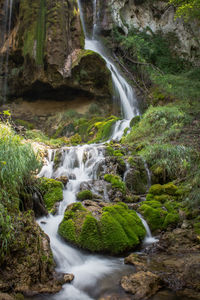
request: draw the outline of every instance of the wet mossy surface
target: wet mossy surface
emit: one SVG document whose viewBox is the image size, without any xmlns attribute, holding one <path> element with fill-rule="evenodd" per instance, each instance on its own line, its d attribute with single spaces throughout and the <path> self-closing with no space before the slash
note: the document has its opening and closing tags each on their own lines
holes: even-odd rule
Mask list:
<svg viewBox="0 0 200 300">
<path fill-rule="evenodd" d="M 89 199 L 92 199 L 93 197 L 93 193 L 89 190 L 85 190 L 80 192 L 77 194 L 77 199 L 81 201 Z"/>
<path fill-rule="evenodd" d="M 182 206 L 179 199 L 178 187 L 172 183 L 170 183 L 163 185 L 157 184 L 150 187 L 149 192 L 147 195 L 146 200 L 141 205 L 139 210 L 147 221 L 152 231 L 154 232 L 158 230 L 165 230 L 169 227 L 173 228 L 177 226 L 180 220 L 179 210 Z"/>
<path fill-rule="evenodd" d="M 140 219 L 134 211 L 129 210 L 125 203 L 121 203 L 104 207 L 102 211 L 101 215 L 98 219 L 94 217 L 92 213 L 81 205 L 81 203 L 75 203 L 66 210 L 64 218 L 59 227 L 58 231 L 61 236 L 68 241 L 84 249 L 95 252 L 114 254 L 119 254 L 131 249 L 133 249 L 140 244 L 146 233 L 145 229 Z"/>
<path fill-rule="evenodd" d="M 38 180 L 38 187 L 42 193 L 45 205 L 48 211 L 51 212 L 51 210 L 56 203 L 62 201 L 63 199 L 63 189 L 64 187 L 62 183 L 53 179 L 51 179 L 43 177 Z"/>
</svg>

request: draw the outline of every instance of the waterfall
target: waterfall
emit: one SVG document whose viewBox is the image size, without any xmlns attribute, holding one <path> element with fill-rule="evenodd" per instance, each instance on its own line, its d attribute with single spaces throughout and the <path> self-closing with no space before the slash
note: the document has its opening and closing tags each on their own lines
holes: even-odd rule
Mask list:
<svg viewBox="0 0 200 300">
<path fill-rule="evenodd" d="M 124 264 L 122 258 L 116 258 L 93 254 L 89 254 L 74 247 L 67 243 L 64 243 L 57 233 L 58 227 L 62 220 L 67 206 L 76 202 L 76 195 L 80 190 L 82 184 L 90 185 L 93 193 L 98 194 L 98 192 L 95 188 L 95 181 L 99 179 L 99 171 L 105 163 L 105 155 L 104 157 L 105 148 L 104 144 L 87 145 L 62 148 L 62 157 L 60 165 L 55 171 L 54 161 L 56 150 L 49 150 L 44 166 L 38 176 L 40 177 L 57 178 L 61 176 L 66 176 L 70 179 L 63 192 L 64 198 L 60 205 L 56 216 L 50 216 L 42 218 L 38 221 L 43 230 L 50 238 L 51 247 L 57 267 L 57 271 L 63 273 L 73 273 L 75 277 L 71 284 L 66 284 L 60 293 L 51 296 L 43 297 L 43 299 L 60 300 L 64 300 L 68 299 L 73 300 L 88 300 L 97 299 L 109 293 L 119 293 L 119 288 L 117 284 L 123 275 L 132 272 L 132 267 Z M 86 38 L 85 49 L 89 49 L 97 52 L 104 58 L 112 75 L 115 99 L 119 99 L 124 120 L 117 121 L 111 138 L 114 139 L 121 139 L 125 128 L 129 126 L 131 118 L 139 114 L 136 97 L 132 88 L 118 70 L 114 63 L 108 55 L 105 47 L 96 38 L 96 31 L 98 24 L 97 1 L 93 0 L 93 37 L 89 40 L 86 30 L 83 13 L 80 0 L 78 0 L 79 4 L 81 18 Z M 151 235 L 150 229 L 144 219 L 140 216 L 147 232 L 145 243 L 155 242 L 155 240 Z M 104 184 L 103 189 L 103 194 L 105 201 L 110 201 Z M 125 171 L 124 178 L 127 176 Z M 129 169 L 128 163 L 126 168 Z"/>
<path fill-rule="evenodd" d="M 119 258 L 106 257 L 101 255 L 93 254 L 88 254 L 64 242 L 57 234 L 57 229 L 63 218 L 66 207 L 72 203 L 76 202 L 76 195 L 80 188 L 81 183 L 85 182 L 88 183 L 98 178 L 98 166 L 105 161 L 104 152 L 104 145 L 90 145 L 76 146 L 62 149 L 62 157 L 60 165 L 56 171 L 53 167 L 55 154 L 55 150 L 49 151 L 46 159 L 46 163 L 38 176 L 50 176 L 54 178 L 63 175 L 68 176 L 69 180 L 66 187 L 63 192 L 64 198 L 60 204 L 57 216 L 52 216 L 44 217 L 38 220 L 41 227 L 50 238 L 51 247 L 57 266 L 57 271 L 63 273 L 73 273 L 75 277 L 72 283 L 64 285 L 61 292 L 53 296 L 48 296 L 43 299 L 60 300 L 86 300 L 97 299 L 105 293 L 110 291 L 119 292 L 116 284 L 116 290 L 112 289 L 116 282 L 119 282 L 121 277 L 131 271 L 131 267 L 123 264 L 123 259 Z"/>
<path fill-rule="evenodd" d="M 3 100 L 3 104 L 6 100 L 7 90 L 8 72 L 8 68 L 9 50 L 9 37 L 11 30 L 12 13 L 13 7 L 13 0 L 6 0 L 4 4 L 4 11 L 5 13 L 4 24 L 2 32 L 0 49 L 1 53 L 0 69 L 2 79 L 1 77 L 0 86 Z"/>
<path fill-rule="evenodd" d="M 93 34 L 92 38 L 89 38 L 89 34 L 87 32 L 85 23 L 84 18 L 82 5 L 80 0 L 78 0 L 79 7 L 81 20 L 83 28 L 85 35 L 85 50 L 91 50 L 96 52 L 102 56 L 106 62 L 107 66 L 111 73 L 113 86 L 113 95 L 114 101 L 120 104 L 123 120 L 117 123 L 112 135 L 112 139 L 119 140 L 122 136 L 125 128 L 129 127 L 130 122 L 133 117 L 139 115 L 139 110 L 137 100 L 133 89 L 127 81 L 120 72 L 112 59 L 109 54 L 105 46 L 101 42 L 99 38 L 97 41 L 97 37 L 96 30 L 98 21 L 97 4 L 96 0 L 93 0 L 93 10 L 94 8 L 93 15 Z"/>
</svg>

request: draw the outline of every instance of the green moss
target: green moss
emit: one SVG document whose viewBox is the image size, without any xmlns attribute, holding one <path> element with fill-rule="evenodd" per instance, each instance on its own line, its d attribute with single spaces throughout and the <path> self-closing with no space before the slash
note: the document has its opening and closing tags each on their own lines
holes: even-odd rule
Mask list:
<svg viewBox="0 0 200 300">
<path fill-rule="evenodd" d="M 93 252 L 98 252 L 102 249 L 101 234 L 98 223 L 96 219 L 90 215 L 87 215 L 84 221 L 82 228 L 79 242 L 80 242 L 81 247 L 85 248 L 83 249 L 88 249 Z"/>
<path fill-rule="evenodd" d="M 171 195 L 176 195 L 177 190 L 178 192 L 178 187 L 172 183 L 168 183 L 164 185 L 163 184 L 164 191 L 166 194 Z"/>
<path fill-rule="evenodd" d="M 56 202 L 59 202 L 63 200 L 63 188 L 64 188 L 62 183 L 53 179 L 44 178 L 40 178 L 39 181 L 39 189 L 41 190 L 44 200 L 46 207 L 48 210 L 49 211 L 51 210 Z"/>
<path fill-rule="evenodd" d="M 121 203 L 103 208 L 101 217 L 97 219 L 93 217 L 91 212 L 87 210 L 79 203 L 68 208 L 66 212 L 63 220 L 59 227 L 59 234 L 66 239 L 72 242 L 82 248 L 87 249 L 93 252 L 106 252 L 112 254 L 118 254 L 130 249 L 136 247 L 145 236 L 145 229 L 140 219 L 135 212 L 129 210 L 126 204 Z"/>
<path fill-rule="evenodd" d="M 33 124 L 29 122 L 24 120 L 16 119 L 15 122 L 17 125 L 23 126 L 29 130 L 30 130 L 34 129 L 34 125 Z"/>
<path fill-rule="evenodd" d="M 110 174 L 106 174 L 105 176 L 104 174 L 104 180 L 105 180 L 110 183 L 112 184 L 112 188 L 116 188 L 120 190 L 123 194 L 125 193 L 126 189 L 125 183 L 123 182 L 119 176 Z"/>
<path fill-rule="evenodd" d="M 75 135 L 70 138 L 70 143 L 73 145 L 77 145 L 81 144 L 82 140 L 81 136 L 77 133 Z"/>
<path fill-rule="evenodd" d="M 130 123 L 130 127 L 133 127 L 134 126 L 140 121 L 141 117 L 140 116 L 136 116 L 134 117 L 133 117 Z"/>
<path fill-rule="evenodd" d="M 76 241 L 76 237 L 75 226 L 74 222 L 70 219 L 68 220 L 64 220 L 59 226 L 58 232 L 61 236 L 67 240 L 68 240 L 73 243 L 77 242 Z"/>
<path fill-rule="evenodd" d="M 167 212 L 160 208 L 154 208 L 150 206 L 147 204 L 143 204 L 139 209 L 139 210 L 145 218 L 150 227 L 152 231 L 157 231 L 155 230 L 161 229 L 163 228 L 163 224 L 166 216 L 167 214 Z"/>
<path fill-rule="evenodd" d="M 149 190 L 149 194 L 156 195 L 160 195 L 164 193 L 164 189 L 162 185 L 158 184 L 151 186 Z"/>
<path fill-rule="evenodd" d="M 77 199 L 83 201 L 84 200 L 93 199 L 93 195 L 91 191 L 89 190 L 85 190 L 80 192 L 77 194 Z"/>
<path fill-rule="evenodd" d="M 163 228 L 167 228 L 169 226 L 176 226 L 178 224 L 179 220 L 180 219 L 178 214 L 176 213 L 170 213 L 166 216 L 163 226 Z"/>
<path fill-rule="evenodd" d="M 109 156 L 119 156 L 117 157 L 123 156 L 123 154 L 120 150 L 116 150 L 112 147 L 111 146 L 107 146 L 106 149 L 106 154 Z"/>
</svg>

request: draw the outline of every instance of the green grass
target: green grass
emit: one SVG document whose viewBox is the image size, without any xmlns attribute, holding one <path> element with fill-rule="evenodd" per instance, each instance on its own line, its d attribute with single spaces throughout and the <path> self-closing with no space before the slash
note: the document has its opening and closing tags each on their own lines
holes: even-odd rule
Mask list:
<svg viewBox="0 0 200 300">
<path fill-rule="evenodd" d="M 1 188 L 8 190 L 18 191 L 23 184 L 26 179 L 28 181 L 31 174 L 37 170 L 41 166 L 38 162 L 37 158 L 32 149 L 30 144 L 26 143 L 17 135 L 13 132 L 9 125 L 5 125 L 0 122 L 0 182 Z"/>
</svg>

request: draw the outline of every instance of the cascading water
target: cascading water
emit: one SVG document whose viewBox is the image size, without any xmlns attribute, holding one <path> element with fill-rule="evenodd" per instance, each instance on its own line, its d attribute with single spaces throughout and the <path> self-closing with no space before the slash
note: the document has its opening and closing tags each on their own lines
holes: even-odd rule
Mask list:
<svg viewBox="0 0 200 300">
<path fill-rule="evenodd" d="M 64 200 L 60 204 L 57 216 L 49 216 L 38 220 L 41 227 L 50 238 L 51 246 L 57 266 L 57 271 L 65 273 L 73 273 L 75 278 L 71 285 L 65 285 L 62 291 L 58 294 L 54 296 L 48 296 L 47 299 L 64 300 L 68 299 L 73 300 L 83 300 L 96 299 L 101 295 L 107 292 L 118 292 L 117 287 L 113 289 L 113 283 L 119 281 L 122 275 L 130 272 L 130 267 L 123 265 L 123 259 L 117 258 L 113 258 L 97 255 L 89 255 L 63 242 L 57 233 L 57 229 L 63 218 L 66 207 L 72 203 L 76 202 L 76 193 L 79 191 L 81 183 L 88 182 L 98 179 L 98 173 L 99 167 L 104 161 L 104 145 L 85 145 L 83 146 L 72 147 L 63 149 L 61 166 L 55 171 L 53 171 L 54 159 L 54 153 L 50 151 L 45 165 L 38 176 L 54 177 L 65 175 L 70 178 L 66 188 L 64 191 Z M 97 283 L 98 281 L 98 287 L 96 290 Z"/>
<path fill-rule="evenodd" d="M 37 221 L 50 238 L 51 246 L 56 263 L 58 272 L 74 274 L 75 278 L 71 284 L 66 284 L 60 293 L 54 296 L 43 296 L 42 299 L 69 300 L 83 300 L 96 299 L 108 293 L 122 293 L 119 287 L 118 283 L 122 276 L 132 271 L 132 267 L 124 265 L 123 259 L 89 254 L 63 242 L 57 233 L 58 227 L 62 220 L 66 207 L 72 203 L 76 202 L 76 195 L 83 183 L 94 183 L 98 179 L 99 170 L 103 165 L 105 160 L 104 153 L 104 144 L 97 145 L 88 145 L 65 148 L 62 149 L 62 163 L 58 169 L 54 171 L 54 159 L 55 155 L 54 151 L 49 150 L 46 162 L 39 175 L 41 177 L 43 176 L 56 178 L 62 176 L 66 176 L 70 179 L 64 191 L 64 200 L 60 203 L 57 215 L 45 217 Z M 113 84 L 115 90 L 115 94 L 120 101 L 124 120 L 117 122 L 112 137 L 114 139 L 120 139 L 123 134 L 125 128 L 129 126 L 131 118 L 140 113 L 139 112 L 133 90 L 123 77 L 119 73 L 115 65 L 107 55 L 106 50 L 102 44 L 94 39 L 97 25 L 98 14 L 97 13 L 97 4 L 96 0 L 93 1 L 94 14 L 93 39 L 89 39 L 87 36 L 80 0 L 79 4 L 82 22 L 86 38 L 86 48 L 97 52 L 105 59 L 112 74 Z M 147 238 L 152 238 L 147 223 L 141 218 L 144 225 L 147 231 Z M 105 201 L 110 201 L 105 188 L 103 195 Z M 94 187 L 94 192 L 98 194 Z M 127 169 L 129 168 L 127 163 Z"/>
<path fill-rule="evenodd" d="M 97 8 L 97 4 L 96 0 L 93 0 L 93 6 L 94 10 L 93 15 L 94 15 L 93 28 L 93 35 L 90 39 L 86 29 L 81 1 L 82 0 L 78 0 L 80 12 L 81 19 L 85 36 L 85 49 L 95 51 L 103 57 L 107 64 L 107 66 L 110 71 L 112 76 L 113 88 L 113 92 L 115 101 L 120 103 L 121 109 L 122 114 L 124 119 L 116 123 L 111 139 L 117 140 L 120 139 L 124 132 L 124 129 L 128 127 L 132 118 L 137 115 L 139 115 L 138 103 L 132 87 L 128 83 L 125 79 L 120 73 L 116 66 L 108 54 L 108 50 L 105 47 L 100 41 L 96 39 L 97 19 L 98 14 L 96 10 Z"/>
<path fill-rule="evenodd" d="M 1 74 L 0 75 L 1 76 L 0 85 L 2 97 L 4 103 L 6 100 L 7 90 L 8 70 L 9 47 L 9 40 L 8 40 L 11 30 L 12 13 L 13 7 L 13 0 L 6 0 L 4 4 L 4 11 L 5 13 L 4 24 L 2 32 L 0 49 L 1 53 L 0 70 Z"/>
</svg>

